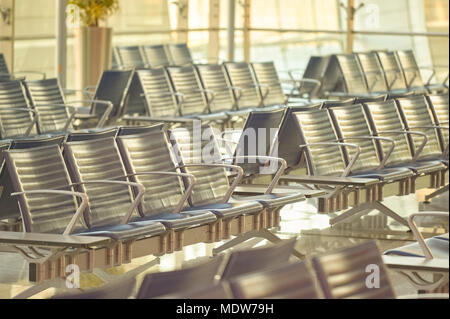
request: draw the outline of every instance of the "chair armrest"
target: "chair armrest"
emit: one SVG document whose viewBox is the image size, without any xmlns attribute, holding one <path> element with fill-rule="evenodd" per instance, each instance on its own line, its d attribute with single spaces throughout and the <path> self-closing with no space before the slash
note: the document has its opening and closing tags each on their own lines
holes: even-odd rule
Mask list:
<svg viewBox="0 0 450 319">
<path fill-rule="evenodd" d="M 417 149 L 415 151 L 413 162 L 416 163 L 419 156 L 424 149 L 428 141 L 428 140 L 427 136 L 423 133 L 415 131 L 408 131 L 405 130 L 401 131 L 388 131 L 378 132 L 378 135 L 390 135 L 395 134 L 414 135 L 421 136 L 423 139 L 421 146 Z"/>
<path fill-rule="evenodd" d="M 162 175 L 178 177 L 184 177 L 190 179 L 190 181 L 189 186 L 184 195 L 177 206 L 173 212 L 175 214 L 176 214 L 180 213 L 183 209 L 187 200 L 191 195 L 194 187 L 196 183 L 196 179 L 194 175 L 190 174 L 181 173 L 173 172 L 143 172 L 141 173 L 130 174 L 126 176 L 128 177 L 141 176 L 158 175 Z"/>
<path fill-rule="evenodd" d="M 145 188 L 142 184 L 131 182 L 124 181 L 104 180 L 96 180 L 92 181 L 89 181 L 77 183 L 72 184 L 71 186 L 79 186 L 93 184 L 113 184 L 135 187 L 138 189 L 138 194 L 133 202 L 130 207 L 127 213 L 123 219 L 121 223 L 121 224 L 125 224 L 129 223 L 130 220 L 133 213 L 141 202 L 145 192 Z"/>
<path fill-rule="evenodd" d="M 383 159 L 380 163 L 380 165 L 378 168 L 378 170 L 382 170 L 387 162 L 389 158 L 393 152 L 395 148 L 395 141 L 389 138 L 378 137 L 374 137 L 370 136 L 372 137 L 354 137 L 343 139 L 346 140 L 373 140 L 386 141 L 391 143 L 391 146 L 389 150 L 383 155 Z"/>
<path fill-rule="evenodd" d="M 246 160 L 263 160 L 267 161 L 267 163 L 274 161 L 278 162 L 280 166 L 278 170 L 275 174 L 265 193 L 266 195 L 271 194 L 272 194 L 273 190 L 277 185 L 281 177 L 284 173 L 287 167 L 287 163 L 284 159 L 275 157 L 265 156 L 234 156 L 230 158 L 223 158 L 222 160 L 224 161 L 229 160 L 233 160 L 235 164 L 240 162 L 241 160 L 245 161 Z"/>
<path fill-rule="evenodd" d="M 240 167 L 235 165 L 223 164 L 188 164 L 177 167 L 179 169 L 193 167 L 210 167 L 223 168 L 227 168 L 237 172 L 238 174 L 231 186 L 229 188 L 222 201 L 222 203 L 228 203 L 229 200 L 234 192 L 235 188 L 238 186 L 242 179 L 244 174 L 243 169 Z"/>
<path fill-rule="evenodd" d="M 53 190 L 35 190 L 33 191 L 29 191 L 14 193 L 11 194 L 11 196 L 29 195 L 38 194 L 51 194 L 71 196 L 79 197 L 81 199 L 81 203 L 68 225 L 64 231 L 63 235 L 70 235 L 73 231 L 76 224 L 87 207 L 89 202 L 87 195 L 83 193 L 75 192 L 71 191 Z"/>
<path fill-rule="evenodd" d="M 114 107 L 113 103 L 109 101 L 99 100 L 81 100 L 77 101 L 71 101 L 70 104 L 79 104 L 83 103 L 90 104 L 91 108 L 90 114 L 95 114 L 95 106 L 98 104 L 106 106 L 106 109 L 99 121 L 97 125 L 97 128 L 103 128 L 103 127 L 112 111 Z"/>
<path fill-rule="evenodd" d="M 434 259 L 434 257 L 432 253 L 423 236 L 419 230 L 415 220 L 418 217 L 430 217 L 428 216 L 437 217 L 442 217 L 449 216 L 449 212 L 420 212 L 412 214 L 408 217 L 408 222 L 411 229 L 415 238 L 419 244 L 424 254 L 426 259 L 431 260 L 429 259 Z"/>
</svg>

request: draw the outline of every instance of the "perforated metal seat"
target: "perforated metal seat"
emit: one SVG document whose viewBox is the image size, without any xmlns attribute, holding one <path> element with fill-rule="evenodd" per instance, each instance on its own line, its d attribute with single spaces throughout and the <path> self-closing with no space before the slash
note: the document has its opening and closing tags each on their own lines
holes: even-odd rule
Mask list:
<svg viewBox="0 0 450 319">
<path fill-rule="evenodd" d="M 14 150 L 6 152 L 6 158 L 14 186 L 15 192 L 26 192 L 19 196 L 19 203 L 26 232 L 60 234 L 64 233 L 108 237 L 115 239 L 123 239 L 145 237 L 164 233 L 166 231 L 163 225 L 158 223 L 140 228 L 128 225 L 121 225 L 117 221 L 119 216 L 125 214 L 126 210 L 121 212 L 115 207 L 115 214 L 99 216 L 98 208 L 94 193 L 90 192 L 92 201 L 88 205 L 88 211 L 94 215 L 88 217 L 86 212 L 83 220 L 79 220 L 73 227 L 67 229 L 78 208 L 75 198 L 76 192 L 63 193 L 53 190 L 72 190 L 71 182 L 60 149 L 57 145 L 22 150 Z M 50 165 L 52 170 L 47 170 Z M 36 195 L 32 191 L 37 191 Z"/>
<path fill-rule="evenodd" d="M 169 44 L 165 46 L 166 50 L 166 53 L 172 66 L 180 66 L 189 65 L 194 63 L 192 58 L 191 53 L 186 43 L 180 43 L 176 44 Z"/>
<path fill-rule="evenodd" d="M 239 63 L 231 62 L 227 62 L 223 64 L 230 82 L 231 86 L 240 88 L 239 94 L 238 92 L 234 91 L 234 96 L 238 101 L 238 109 L 242 111 L 243 110 L 253 110 L 256 108 L 260 108 L 264 106 L 264 99 L 260 92 L 260 88 L 261 86 L 257 84 L 252 74 L 249 64 L 244 62 Z M 266 92 L 264 95 L 268 94 L 267 87 Z"/>
<path fill-rule="evenodd" d="M 83 142 L 74 142 L 65 144 L 66 157 L 71 169 L 75 183 L 80 183 L 97 180 L 126 181 L 127 174 L 114 138 L 101 139 Z M 132 213 L 129 208 L 133 203 L 132 191 L 135 198 L 139 198 L 139 194 L 136 190 L 136 184 L 120 185 L 97 185 L 83 185 L 82 189 L 90 198 L 92 208 L 89 214 L 93 228 L 105 226 L 105 220 L 114 221 L 118 224 L 122 221 L 125 212 Z M 161 193 L 157 196 L 153 194 L 147 196 L 145 201 L 139 209 L 139 214 L 135 216 L 130 215 L 129 225 L 149 228 L 158 221 L 168 227 L 183 228 L 197 226 L 201 223 L 209 223 L 215 220 L 215 216 L 207 211 L 191 213 L 190 215 L 182 214 L 171 214 L 165 208 L 148 210 L 156 204 L 152 202 L 158 200 L 163 203 L 171 199 L 167 194 Z M 147 181 L 144 185 L 149 189 L 158 189 L 154 181 L 161 182 L 160 176 L 147 176 Z M 164 213 L 168 213 L 168 220 L 164 219 Z M 138 181 L 146 177 L 142 177 L 134 183 L 141 185 Z M 179 187 L 178 192 L 181 200 L 181 191 Z M 135 186 L 131 191 L 129 186 Z"/>
<path fill-rule="evenodd" d="M 413 50 L 405 50 L 403 51 L 396 51 L 395 53 L 398 60 L 402 68 L 404 80 L 409 90 L 423 90 L 425 89 L 429 92 L 436 91 L 448 91 L 448 87 L 443 84 L 431 84 L 432 76 L 427 83 L 424 82 L 422 77 L 421 70 L 422 68 L 417 63 Z M 428 67 L 429 71 L 435 72 L 434 68 L 429 68 Z"/>
<path fill-rule="evenodd" d="M 144 56 L 147 64 L 150 68 L 157 68 L 166 67 L 170 65 L 169 57 L 167 55 L 164 45 L 143 45 L 141 48 L 143 56 Z"/>
<path fill-rule="evenodd" d="M 370 241 L 363 244 L 320 256 L 312 258 L 312 262 L 326 299 L 395 299 L 395 294 L 377 245 L 375 241 Z M 378 270 L 379 278 L 379 288 L 373 289 L 366 284 L 368 275 L 367 270 L 368 264 Z"/>
<path fill-rule="evenodd" d="M 446 168 L 443 163 L 438 161 L 420 160 L 416 162 L 413 161 L 413 154 L 411 150 L 410 139 L 410 133 L 406 130 L 401 118 L 400 110 L 394 100 L 390 100 L 382 103 L 370 103 L 366 104 L 365 109 L 366 113 L 370 120 L 373 134 L 377 136 L 386 136 L 394 140 L 396 146 L 386 164 L 387 165 L 394 167 L 398 166 L 407 167 L 412 170 L 417 174 L 424 174 L 439 171 Z M 387 152 L 390 146 L 383 144 L 383 152 Z M 416 141 L 419 141 L 418 136 Z"/>
<path fill-rule="evenodd" d="M 146 68 L 147 64 L 139 46 L 116 46 L 115 50 L 117 54 L 119 64 L 121 68 Z"/>
<path fill-rule="evenodd" d="M 308 268 L 306 263 L 296 263 L 279 266 L 262 272 L 245 275 L 231 280 L 230 285 L 233 294 L 236 299 L 319 299 L 318 295 L 312 275 Z"/>
<path fill-rule="evenodd" d="M 385 182 L 389 182 L 401 180 L 409 178 L 415 175 L 407 168 L 391 168 L 385 164 L 387 154 L 378 154 L 379 143 L 387 143 L 390 141 L 382 141 L 372 137 L 370 126 L 365 117 L 363 105 L 352 105 L 348 106 L 330 107 L 329 112 L 339 138 L 344 142 L 357 144 L 360 148 L 361 154 L 352 169 L 352 176 L 371 178 L 377 178 Z M 345 155 L 347 158 L 347 162 L 350 162 L 350 158 L 352 151 L 345 147 Z"/>
<path fill-rule="evenodd" d="M 227 173 L 224 166 L 207 166 L 204 160 L 208 163 L 222 163 L 217 145 L 213 144 L 212 159 L 207 159 L 203 159 L 201 154 L 194 154 L 192 151 L 192 131 L 181 129 L 176 129 L 169 132 L 171 141 L 175 148 L 175 154 L 178 156 L 177 161 L 182 168 L 182 172 L 194 175 L 197 179 L 197 183 L 189 200 L 190 205 L 195 209 L 206 209 L 213 212 L 222 218 L 227 219 L 234 218 L 241 215 L 260 213 L 263 209 L 262 205 L 256 201 L 250 201 L 234 202 L 230 201 L 231 197 L 230 190 L 232 190 L 228 181 Z M 202 149 L 211 142 L 204 140 L 201 143 Z M 188 166 L 192 164 L 195 166 Z"/>
<path fill-rule="evenodd" d="M 393 93 L 403 93 L 408 92 L 408 88 L 405 83 L 403 78 L 402 69 L 396 57 L 395 52 L 385 51 L 375 51 L 379 61 L 383 69 L 384 75 L 389 91 Z"/>
<path fill-rule="evenodd" d="M 33 135 L 37 134 L 34 111 L 30 109 L 28 103 L 24 90 L 20 81 L 9 81 L 7 82 L 0 82 L 0 138 L 3 139 Z"/>
<path fill-rule="evenodd" d="M 367 81 L 368 88 L 370 92 L 388 92 L 389 88 L 384 74 L 382 66 L 376 52 L 371 51 L 373 52 L 357 53 L 356 56 L 361 66 Z"/>
</svg>

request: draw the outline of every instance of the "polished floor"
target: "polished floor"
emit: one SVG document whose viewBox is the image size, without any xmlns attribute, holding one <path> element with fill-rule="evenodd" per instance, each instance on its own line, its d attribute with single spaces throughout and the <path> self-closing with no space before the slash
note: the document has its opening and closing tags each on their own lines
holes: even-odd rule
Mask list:
<svg viewBox="0 0 450 319">
<path fill-rule="evenodd" d="M 405 227 L 376 213 L 359 217 L 352 222 L 329 227 L 329 215 L 316 214 L 316 201 L 310 201 L 287 206 L 283 209 L 281 228 L 277 235 L 283 238 L 298 237 L 296 248 L 309 257 L 314 255 L 357 244 L 372 239 L 376 239 L 381 251 L 400 246 L 413 240 L 412 236 Z M 116 280 L 126 273 L 139 273 L 138 280 L 148 273 L 173 270 L 193 265 L 202 261 L 212 255 L 212 249 L 221 244 L 199 244 L 187 247 L 183 251 L 157 258 L 151 256 L 134 260 L 131 264 L 105 270 L 96 269 L 93 273 L 83 273 L 81 277 L 81 289 L 86 290 Z M 4 299 L 31 295 L 36 299 L 50 297 L 67 291 L 62 281 L 49 282 L 47 286 L 36 289 L 42 291 L 34 295 L 32 291 L 38 287 L 28 281 L 28 266 L 20 255 L 7 253 L 0 253 L 0 298 Z M 404 197 L 394 197 L 386 199 L 385 204 L 401 215 L 406 216 L 420 210 L 436 210 L 449 211 L 448 192 L 436 199 L 429 205 L 419 204 L 424 195 L 424 191 L 417 194 Z M 390 277 L 397 295 L 411 295 L 417 291 L 400 275 L 390 271 Z M 430 236 L 448 231 L 448 218 L 441 223 L 435 220 L 425 220 L 421 221 L 426 236 Z M 254 239 L 236 247 L 241 248 L 259 246 L 268 244 L 264 241 Z"/>
</svg>

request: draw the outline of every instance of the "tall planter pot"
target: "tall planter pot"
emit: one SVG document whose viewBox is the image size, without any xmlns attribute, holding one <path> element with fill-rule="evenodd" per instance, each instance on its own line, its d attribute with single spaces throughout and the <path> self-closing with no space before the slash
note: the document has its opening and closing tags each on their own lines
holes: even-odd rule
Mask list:
<svg viewBox="0 0 450 319">
<path fill-rule="evenodd" d="M 81 27 L 76 29 L 75 30 L 75 43 L 76 83 L 77 89 L 83 89 L 89 86 L 93 86 L 97 84 L 102 74 L 105 69 L 110 69 L 112 57 L 112 28 L 94 27 Z"/>
</svg>

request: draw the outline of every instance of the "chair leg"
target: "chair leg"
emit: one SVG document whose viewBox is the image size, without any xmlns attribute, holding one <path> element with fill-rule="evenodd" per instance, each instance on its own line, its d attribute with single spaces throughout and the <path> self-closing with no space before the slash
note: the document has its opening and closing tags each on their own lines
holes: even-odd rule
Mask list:
<svg viewBox="0 0 450 319">
<path fill-rule="evenodd" d="M 408 222 L 402 217 L 393 211 L 383 204 L 379 202 L 375 202 L 371 203 L 366 203 L 353 208 L 330 220 L 330 225 L 335 225 L 356 215 L 362 212 L 366 211 L 377 210 L 382 213 L 402 224 L 409 228 Z"/>
<path fill-rule="evenodd" d="M 236 246 L 253 238 L 261 238 L 269 241 L 273 243 L 279 243 L 282 239 L 268 230 L 266 229 L 260 229 L 262 230 L 248 232 L 242 235 L 236 237 L 225 243 L 217 248 L 213 249 L 213 255 L 216 255 L 224 251 Z M 307 258 L 306 256 L 294 248 L 293 255 L 301 259 Z"/>
</svg>

